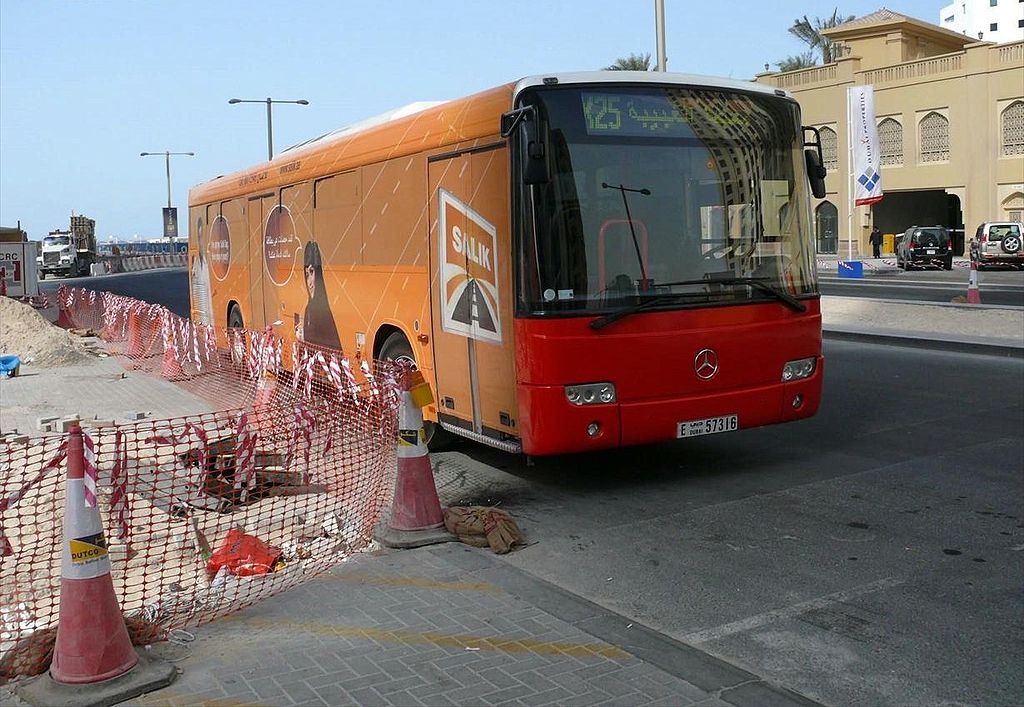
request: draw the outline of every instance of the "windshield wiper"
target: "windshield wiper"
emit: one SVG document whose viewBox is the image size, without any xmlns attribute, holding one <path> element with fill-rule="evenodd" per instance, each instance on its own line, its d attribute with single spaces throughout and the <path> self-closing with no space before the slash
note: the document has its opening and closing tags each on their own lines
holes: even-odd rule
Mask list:
<svg viewBox="0 0 1024 707">
<path fill-rule="evenodd" d="M 663 283 L 657 283 L 658 287 L 719 284 L 724 285 L 733 285 L 737 284 L 750 286 L 772 296 L 782 302 L 795 311 L 800 312 L 806 312 L 807 308 L 803 303 L 786 291 L 771 285 L 763 278 L 743 277 L 714 277 L 710 279 L 688 280 Z M 650 297 L 630 306 L 610 313 L 592 321 L 589 325 L 593 330 L 599 330 L 621 319 L 653 306 L 675 299 L 709 294 L 706 292 L 690 292 L 686 293 L 669 293 Z"/>
<path fill-rule="evenodd" d="M 702 295 L 706 293 L 699 293 L 691 292 L 689 293 L 671 293 L 662 295 L 652 296 L 625 308 L 610 313 L 592 321 L 589 325 L 591 329 L 598 330 L 603 328 L 621 319 L 658 304 L 663 304 L 667 301 L 684 297 L 691 297 L 695 295 Z"/>
<path fill-rule="evenodd" d="M 765 278 L 743 277 L 733 277 L 721 278 L 715 277 L 707 282 L 718 284 L 739 284 L 748 285 L 772 296 L 785 304 L 791 309 L 798 312 L 806 312 L 807 308 L 804 304 L 793 296 L 787 291 L 769 284 Z"/>
</svg>

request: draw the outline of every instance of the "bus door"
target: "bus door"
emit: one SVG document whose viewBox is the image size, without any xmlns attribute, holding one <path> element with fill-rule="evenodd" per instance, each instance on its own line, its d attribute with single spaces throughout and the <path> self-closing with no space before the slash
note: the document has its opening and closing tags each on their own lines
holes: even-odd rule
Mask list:
<svg viewBox="0 0 1024 707">
<path fill-rule="evenodd" d="M 440 420 L 497 440 L 517 437 L 516 381 L 512 335 L 512 275 L 509 213 L 508 150 L 504 147 L 433 159 L 429 164 L 431 297 L 433 351 Z"/>
<path fill-rule="evenodd" d="M 264 254 L 265 246 L 265 227 L 267 218 L 278 201 L 273 193 L 249 197 L 247 208 L 250 251 L 249 249 L 249 288 L 250 310 L 245 319 L 245 325 L 249 328 L 262 328 L 267 324 L 267 318 L 263 291 L 265 276 Z"/>
</svg>

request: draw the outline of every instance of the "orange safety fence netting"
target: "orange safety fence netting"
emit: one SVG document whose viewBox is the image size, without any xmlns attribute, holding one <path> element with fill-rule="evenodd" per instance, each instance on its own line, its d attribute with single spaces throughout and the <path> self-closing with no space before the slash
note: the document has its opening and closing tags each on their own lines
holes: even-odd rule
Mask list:
<svg viewBox="0 0 1024 707">
<path fill-rule="evenodd" d="M 268 331 L 220 330 L 186 321 L 162 308 L 124 297 L 63 288 L 58 294 L 62 325 L 95 330 L 130 369 L 168 378 L 203 398 L 217 410 L 180 417 L 87 428 L 86 478 L 103 521 L 114 587 L 134 641 L 140 644 L 165 638 L 169 631 L 211 621 L 310 578 L 371 543 L 372 532 L 393 494 L 400 368 L 389 362 L 351 362 L 339 352 L 297 343 L 285 353 L 282 340 Z M 0 679 L 38 674 L 48 667 L 57 623 L 63 549 L 63 520 L 67 445 L 62 435 L 0 442 Z"/>
</svg>

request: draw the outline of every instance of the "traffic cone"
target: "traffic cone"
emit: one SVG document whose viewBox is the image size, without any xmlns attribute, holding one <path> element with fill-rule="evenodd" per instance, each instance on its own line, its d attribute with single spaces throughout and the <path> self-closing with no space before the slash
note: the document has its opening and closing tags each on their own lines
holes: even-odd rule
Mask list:
<svg viewBox="0 0 1024 707">
<path fill-rule="evenodd" d="M 140 316 L 137 311 L 131 311 L 128 315 L 128 332 L 127 336 L 128 342 L 127 351 L 126 355 L 130 358 L 141 358 L 147 355 L 148 351 L 141 334 Z"/>
<path fill-rule="evenodd" d="M 48 673 L 14 688 L 17 695 L 29 704 L 82 705 L 116 704 L 170 685 L 177 676 L 177 668 L 171 663 L 137 653 L 132 645 L 111 579 L 111 564 L 98 507 L 86 504 L 86 445 L 80 426 L 76 423 L 70 426 L 67 442 L 67 474 L 65 490 L 63 555 L 59 615 L 52 661 Z"/>
<path fill-rule="evenodd" d="M 58 302 L 58 315 L 56 323 L 57 326 L 66 329 L 74 328 L 74 323 L 70 315 L 70 312 L 65 304 L 66 297 L 62 296 L 62 292 L 58 290 L 57 300 Z M 62 290 L 65 286 L 61 286 Z"/>
<path fill-rule="evenodd" d="M 87 506 L 85 499 L 85 458 L 82 430 L 77 424 L 72 424 L 68 435 L 63 558 L 58 629 L 50 675 L 59 683 L 79 684 L 103 681 L 122 675 L 135 666 L 139 658 L 131 643 L 112 583 L 109 558 L 98 508 Z"/>
<path fill-rule="evenodd" d="M 456 539 L 444 529 L 444 518 L 433 477 L 433 473 L 428 454 L 421 410 L 413 401 L 412 393 L 403 389 L 399 418 L 399 428 L 397 472 L 393 506 L 387 529 L 377 532 L 377 539 L 385 545 L 395 548 L 409 548 L 450 541 Z"/>
<path fill-rule="evenodd" d="M 164 350 L 161 371 L 161 376 L 168 380 L 175 381 L 184 380 L 186 375 L 179 362 L 177 352 L 177 348 L 174 342 L 174 337 L 173 330 L 168 326 L 164 336 Z"/>
<path fill-rule="evenodd" d="M 257 380 L 253 404 L 253 421 L 255 429 L 261 434 L 274 429 L 275 400 L 277 395 L 277 381 L 268 370 Z"/>
<path fill-rule="evenodd" d="M 978 287 L 978 279 L 977 262 L 972 257 L 970 265 L 970 270 L 969 283 L 967 293 L 967 303 L 974 304 L 981 304 L 980 291 Z"/>
</svg>

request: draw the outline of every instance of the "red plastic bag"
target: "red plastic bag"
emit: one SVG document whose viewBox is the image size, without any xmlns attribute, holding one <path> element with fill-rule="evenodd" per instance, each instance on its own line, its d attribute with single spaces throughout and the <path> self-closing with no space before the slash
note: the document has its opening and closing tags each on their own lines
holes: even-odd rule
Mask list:
<svg viewBox="0 0 1024 707">
<path fill-rule="evenodd" d="M 269 573 L 281 556 L 281 551 L 270 546 L 255 536 L 248 535 L 236 529 L 231 529 L 221 546 L 211 556 L 207 563 L 207 571 L 212 579 L 222 566 L 226 566 L 231 574 L 238 576 L 248 576 Z"/>
</svg>

